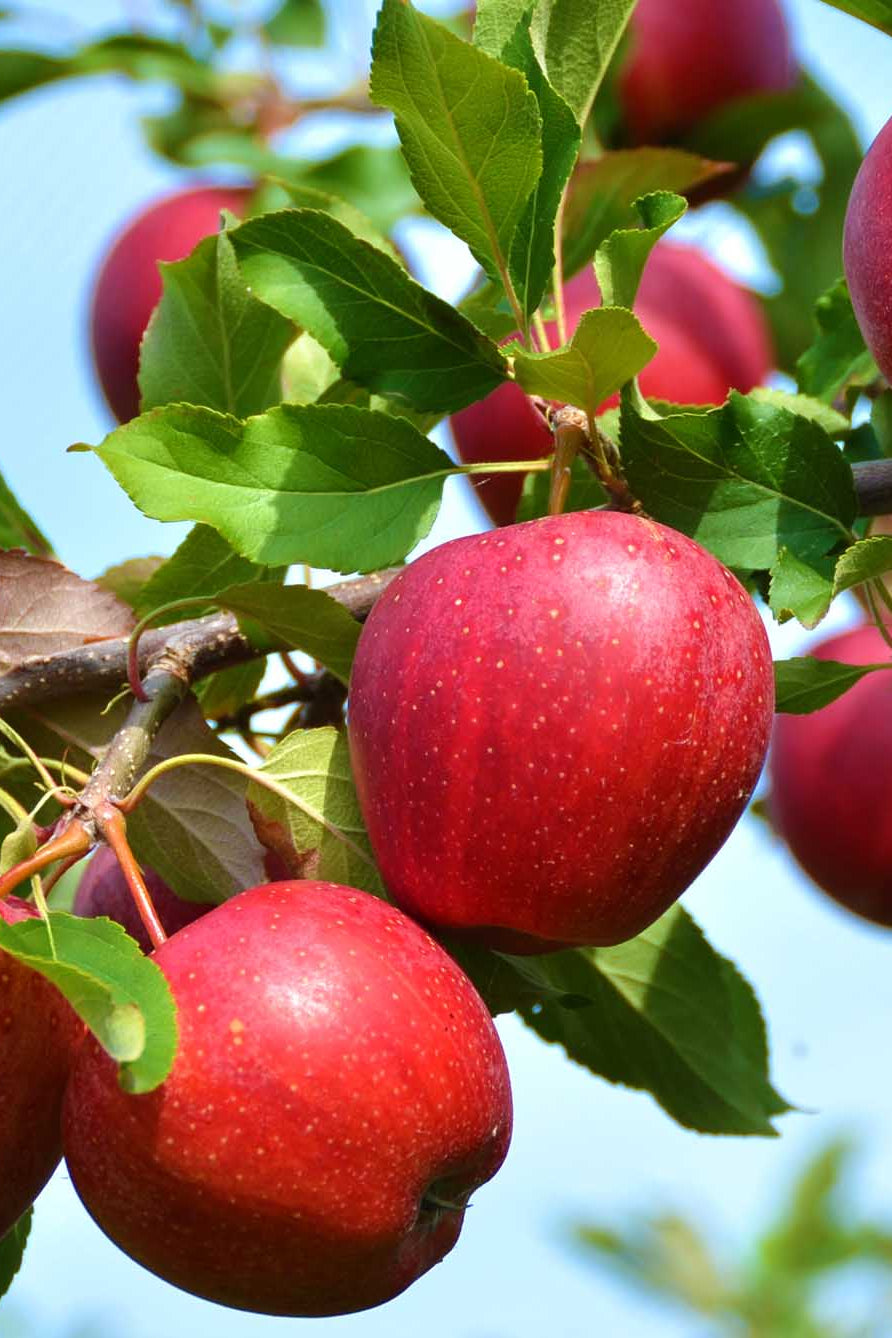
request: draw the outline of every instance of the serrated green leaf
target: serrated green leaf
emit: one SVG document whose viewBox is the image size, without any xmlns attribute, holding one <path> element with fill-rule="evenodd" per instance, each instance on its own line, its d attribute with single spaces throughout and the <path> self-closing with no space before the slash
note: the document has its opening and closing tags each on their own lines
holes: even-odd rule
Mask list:
<svg viewBox="0 0 892 1338">
<path fill-rule="evenodd" d="M 418 410 L 456 410 L 486 395 L 505 378 L 505 360 L 494 344 L 449 305 L 412 280 L 397 263 L 331 217 L 316 210 L 286 210 L 247 221 L 231 234 L 245 279 L 259 298 L 306 329 L 342 368 L 346 378 L 383 393 L 402 396 Z"/>
<path fill-rule="evenodd" d="M 843 591 L 872 580 L 876 580 L 892 570 L 892 536 L 876 534 L 863 539 L 849 547 L 837 560 L 833 578 L 833 588 L 834 596 Z"/>
<path fill-rule="evenodd" d="M 259 689 L 266 671 L 265 659 L 259 658 L 220 671 L 202 680 L 194 686 L 193 691 L 206 718 L 215 720 L 235 715 L 243 705 L 253 700 Z"/>
<path fill-rule="evenodd" d="M 820 426 L 778 407 L 732 392 L 725 407 L 708 411 L 670 413 L 664 417 L 637 409 L 631 394 L 623 394 L 621 445 L 624 469 L 632 491 L 655 518 L 695 538 L 728 565 L 747 571 L 772 568 L 784 547 L 802 561 L 811 562 L 846 540 L 857 510 L 851 468 Z"/>
<path fill-rule="evenodd" d="M 852 307 L 846 283 L 841 279 L 818 299 L 814 310 L 819 333 L 813 343 L 798 360 L 796 365 L 797 383 L 801 392 L 831 405 L 848 382 L 866 383 L 874 380 L 878 373 L 873 359 L 867 350 Z"/>
<path fill-rule="evenodd" d="M 634 202 L 642 227 L 616 230 L 602 243 L 595 256 L 595 270 L 605 306 L 633 307 L 643 271 L 653 248 L 660 239 L 685 213 L 688 204 L 681 196 L 662 190 L 640 198 Z"/>
<path fill-rule="evenodd" d="M 541 121 L 537 101 L 521 74 L 506 67 L 401 0 L 384 0 L 374 34 L 371 99 L 395 112 L 396 125 L 415 188 L 430 212 L 466 243 L 491 279 L 504 275 L 515 231 L 542 170 Z"/>
<path fill-rule="evenodd" d="M 517 351 L 514 356 L 516 380 L 527 393 L 578 407 L 593 417 L 603 401 L 641 371 L 657 350 L 657 345 L 643 329 L 631 310 L 606 306 L 584 313 L 570 343 L 566 348 L 550 354 L 533 354 Z"/>
<path fill-rule="evenodd" d="M 38 556 L 53 556 L 52 545 L 21 505 L 0 473 L 0 549 L 21 548 Z"/>
<path fill-rule="evenodd" d="M 110 434 L 95 451 L 138 507 L 158 520 L 197 520 L 213 526 L 246 558 L 265 565 L 300 563 L 345 572 L 372 570 L 401 561 L 429 530 L 438 510 L 444 479 L 456 471 L 448 456 L 403 419 L 354 408 L 330 405 L 281 406 L 244 422 L 201 408 L 171 405 L 131 421 Z"/>
<path fill-rule="evenodd" d="M 259 566 L 236 553 L 228 542 L 210 526 L 198 524 L 192 529 L 171 557 L 162 563 L 142 587 L 135 603 L 135 610 L 141 618 L 166 604 L 188 598 L 208 597 L 208 605 L 204 610 L 199 606 L 187 612 L 181 609 L 172 610 L 153 619 L 153 625 L 159 626 L 186 616 L 197 617 L 217 607 L 214 596 L 228 587 L 251 581 L 282 582 L 284 569 Z"/>
<path fill-rule="evenodd" d="M 325 43 L 326 17 L 320 0 L 283 0 L 279 7 L 263 26 L 267 36 L 274 44 L 301 47 L 319 47 Z"/>
<path fill-rule="evenodd" d="M 0 1300 L 7 1293 L 21 1266 L 32 1223 L 33 1209 L 29 1208 L 0 1240 Z"/>
<path fill-rule="evenodd" d="M 348 680 L 361 626 L 345 607 L 322 590 L 299 585 L 279 586 L 255 583 L 230 586 L 219 592 L 216 603 L 247 622 L 246 635 L 256 625 L 269 640 L 270 649 L 302 651 L 323 664 L 346 684 Z"/>
<path fill-rule="evenodd" d="M 239 271 L 232 245 L 225 232 L 203 240 L 185 260 L 160 264 L 163 292 L 141 343 L 139 380 L 142 411 L 170 403 L 193 403 L 245 418 L 281 401 L 280 369 L 285 351 L 296 335 L 292 322 L 250 293 Z"/>
<path fill-rule="evenodd" d="M 538 958 L 512 959 L 517 972 L 569 996 L 575 1005 L 571 1008 L 553 1000 L 520 1007 L 521 1016 L 545 1039 L 563 1046 L 570 1058 L 610 1081 L 650 1092 L 673 1118 L 686 1127 L 709 1133 L 774 1135 L 771 1119 L 790 1109 L 770 1084 L 764 1023 L 753 991 L 733 965 L 713 950 L 697 926 L 680 907 L 675 907 L 637 938 L 613 948 L 573 950 Z"/>
<path fill-rule="evenodd" d="M 778 622 L 782 623 L 794 617 L 804 626 L 810 629 L 815 627 L 827 613 L 833 598 L 833 559 L 826 558 L 803 562 L 787 549 L 782 548 L 771 571 L 769 594 L 769 604 Z"/>
<path fill-rule="evenodd" d="M 309 334 L 304 331 L 287 350 L 283 366 L 283 400 L 288 403 L 306 404 L 318 401 L 324 392 L 336 384 L 339 378 L 339 369 L 325 349 Z"/>
<path fill-rule="evenodd" d="M 346 734 L 331 727 L 295 731 L 273 749 L 260 770 L 286 788 L 296 802 L 290 803 L 252 781 L 247 796 L 252 819 L 261 842 L 280 856 L 294 876 L 328 880 L 359 888 L 380 897 L 385 895 L 362 820 L 351 768 Z"/>
<path fill-rule="evenodd" d="M 635 0 L 600 0 L 594 5 L 591 0 L 539 0 L 533 15 L 531 29 L 536 54 L 552 86 L 572 109 L 580 126 L 585 124 L 599 88 L 633 11 Z"/>
<path fill-rule="evenodd" d="M 170 1071 L 178 1042 L 174 1001 L 162 972 L 116 922 L 104 918 L 86 919 L 63 912 L 52 912 L 49 923 L 35 917 L 11 925 L 0 921 L 0 947 L 44 976 L 57 987 L 107 1051 L 120 1065 L 120 1082 L 126 1090 L 136 1093 L 148 1092 L 160 1084 Z"/>
<path fill-rule="evenodd" d="M 870 24 L 888 35 L 892 35 L 892 2 L 888 0 L 824 0 L 828 4 L 865 22 Z"/>
<path fill-rule="evenodd" d="M 593 258 L 598 248 L 616 230 L 630 227 L 632 206 L 637 199 L 659 192 L 679 194 L 718 179 L 729 172 L 728 164 L 716 163 L 676 148 L 645 148 L 607 152 L 592 161 L 582 162 L 575 170 L 568 186 L 563 215 L 563 265 L 565 278 L 569 278 Z"/>
<path fill-rule="evenodd" d="M 805 714 L 818 710 L 834 701 L 867 674 L 879 670 L 892 668 L 892 664 L 854 665 L 806 656 L 791 658 L 775 662 L 775 675 L 776 709 L 777 713 Z"/>
<path fill-rule="evenodd" d="M 529 30 L 529 5 L 497 1 L 479 6 L 475 29 L 475 44 L 506 65 L 522 72 L 536 97 L 542 122 L 542 172 L 518 224 L 509 256 L 509 268 L 513 285 L 525 316 L 529 319 L 539 306 L 550 283 L 555 262 L 554 245 L 555 223 L 564 188 L 577 157 L 581 140 L 581 131 L 570 108 L 548 83 L 534 52 Z"/>
</svg>

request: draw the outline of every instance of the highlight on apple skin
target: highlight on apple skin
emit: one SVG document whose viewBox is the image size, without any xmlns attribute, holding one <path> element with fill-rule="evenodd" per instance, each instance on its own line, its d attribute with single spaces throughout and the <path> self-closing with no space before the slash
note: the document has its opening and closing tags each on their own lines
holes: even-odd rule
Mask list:
<svg viewBox="0 0 892 1338">
<path fill-rule="evenodd" d="M 880 370 L 887 379 L 892 378 L 892 271 L 889 264 L 889 255 L 892 248 L 892 119 L 879 133 L 864 158 L 852 188 L 845 220 L 843 250 L 844 268 L 854 310 L 863 337 Z"/>
<path fill-rule="evenodd" d="M 0 1240 L 36 1198 L 56 1168 L 62 1154 L 60 1117 L 64 1090 L 73 1060 L 84 1034 L 83 1025 L 51 981 L 7 953 L 0 951 L 0 1176 Z M 0 900 L 0 919 L 9 925 L 38 915 L 35 907 L 13 896 Z"/>
<path fill-rule="evenodd" d="M 658 523 L 617 512 L 577 512 L 448 542 L 408 565 L 382 594 L 363 629 L 353 667 L 348 728 L 353 766 L 364 819 L 386 885 L 398 904 L 425 923 L 475 936 L 506 951 L 545 951 L 563 945 L 611 945 L 634 936 L 664 912 L 714 856 L 743 812 L 763 764 L 773 713 L 773 672 L 766 632 L 752 601 L 732 574 L 696 543 Z"/>
<path fill-rule="evenodd" d="M 311 881 L 273 883 L 245 891 L 174 935 L 154 954 L 177 1003 L 180 1038 L 174 1069 L 159 1089 L 136 1097 L 121 1090 L 114 1065 L 92 1040 L 85 1045 L 68 1087 L 63 1118 L 65 1156 L 76 1190 L 99 1226 L 130 1256 L 177 1287 L 226 1306 L 276 1315 L 318 1316 L 348 1313 L 380 1304 L 396 1295 L 443 1257 L 457 1241 L 468 1196 L 498 1170 L 507 1151 L 513 1121 L 506 1061 L 488 1009 L 460 968 L 419 926 L 388 904 L 356 889 Z"/>
<path fill-rule="evenodd" d="M 638 0 L 630 20 L 629 46 L 618 77 L 618 95 L 626 127 L 633 143 L 655 143 L 681 138 L 699 122 L 736 99 L 758 93 L 781 92 L 791 87 L 797 75 L 785 18 L 779 0 Z"/>
<path fill-rule="evenodd" d="M 85 917 L 106 916 L 120 923 L 148 954 L 154 948 L 137 910 L 125 878 L 114 852 L 108 846 L 102 846 L 93 855 L 78 884 L 72 907 L 73 914 Z M 165 932 L 170 935 L 212 909 L 211 905 L 187 901 L 177 896 L 154 870 L 144 867 L 142 871 L 146 885 Z"/>
<path fill-rule="evenodd" d="M 872 922 L 892 928 L 892 789 L 889 760 L 892 755 L 892 675 L 881 671 L 866 676 L 835 701 L 810 715 L 779 715 L 775 722 L 769 768 L 772 785 L 768 807 L 772 823 L 808 876 L 841 905 Z M 818 644 L 809 653 L 818 658 L 850 664 L 885 663 L 890 651 L 878 629 L 871 623 L 839 634 Z"/>
<path fill-rule="evenodd" d="M 249 192 L 239 187 L 205 186 L 182 191 L 155 202 L 128 223 L 107 254 L 96 280 L 90 315 L 91 342 L 95 367 L 107 404 L 120 423 L 128 421 L 139 413 L 140 394 L 137 380 L 140 343 L 153 310 L 163 294 L 158 261 L 176 261 L 186 257 L 203 238 L 219 230 L 221 209 L 241 215 Z"/>
<path fill-rule="evenodd" d="M 736 283 L 703 254 L 689 246 L 661 241 L 655 248 L 644 271 L 635 312 L 660 348 L 638 378 L 643 395 L 676 403 L 721 405 L 732 388 L 745 393 L 764 380 L 772 368 L 774 355 L 766 320 L 753 294 Z M 506 382 L 482 400 L 452 415 L 450 424 L 459 459 L 465 463 L 543 458 L 553 450 L 553 439 L 542 416 L 517 384 Z M 522 474 L 475 475 L 470 479 L 484 508 L 497 525 L 513 522 L 524 483 Z M 573 334 L 584 312 L 601 304 L 600 290 L 592 266 L 587 266 L 566 284 L 565 299 L 568 338 Z M 557 346 L 557 327 L 553 322 L 545 325 L 552 347 Z M 604 408 L 619 401 L 617 395 L 605 403 Z"/>
</svg>

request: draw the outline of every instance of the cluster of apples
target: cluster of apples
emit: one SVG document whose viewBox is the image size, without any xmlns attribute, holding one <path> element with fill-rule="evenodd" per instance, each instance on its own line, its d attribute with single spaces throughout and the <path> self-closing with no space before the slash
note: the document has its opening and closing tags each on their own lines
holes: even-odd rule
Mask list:
<svg viewBox="0 0 892 1338">
<path fill-rule="evenodd" d="M 743 811 L 763 764 L 772 719 L 773 681 L 767 638 L 752 601 L 730 572 L 692 541 L 648 519 L 613 513 L 576 513 L 513 526 L 518 480 L 480 485 L 499 530 L 446 544 L 407 567 L 381 597 L 362 632 L 351 682 L 349 740 L 363 816 L 393 905 L 351 888 L 311 881 L 267 883 L 212 909 L 185 907 L 156 879 L 150 886 L 171 938 L 153 954 L 177 1001 L 180 1039 L 173 1071 L 160 1089 L 140 1097 L 122 1091 L 113 1065 L 46 981 L 0 954 L 4 991 L 0 1059 L 0 1237 L 34 1198 L 64 1151 L 74 1184 L 95 1221 L 132 1257 L 181 1288 L 233 1307 L 289 1315 L 345 1314 L 392 1298 L 453 1247 L 469 1195 L 501 1166 L 511 1136 L 511 1091 L 505 1059 L 488 1011 L 465 975 L 422 925 L 518 953 L 621 942 L 649 925 L 713 857 Z M 713 0 L 640 0 L 619 88 L 631 140 L 667 140 L 730 98 L 787 86 L 793 73 L 777 0 L 725 0 L 720 35 Z M 771 367 L 770 345 L 754 301 L 695 251 L 661 244 L 645 275 L 638 309 L 661 350 L 642 380 L 646 394 L 680 402 L 719 403 L 732 385 L 746 391 Z M 96 288 L 92 324 L 96 368 L 112 411 L 123 421 L 138 412 L 138 344 L 161 290 L 156 261 L 179 259 L 216 228 L 221 208 L 242 213 L 246 192 L 217 186 L 183 192 L 151 207 L 125 230 L 108 257 Z M 463 458 L 534 458 L 549 451 L 547 433 L 524 395 L 509 385 L 453 420 Z M 82 881 L 76 911 L 112 915 L 137 931 L 122 875 L 110 853 L 98 851 Z M 570 324 L 600 299 L 590 271 L 568 285 Z M 5 920 L 35 913 L 22 902 L 0 903 Z"/>
</svg>

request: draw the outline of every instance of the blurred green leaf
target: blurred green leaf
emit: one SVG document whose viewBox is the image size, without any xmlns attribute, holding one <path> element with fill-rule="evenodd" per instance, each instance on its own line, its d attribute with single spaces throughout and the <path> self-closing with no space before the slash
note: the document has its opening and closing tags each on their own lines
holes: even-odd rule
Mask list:
<svg viewBox="0 0 892 1338">
<path fill-rule="evenodd" d="M 302 47 L 319 47 L 325 43 L 326 17 L 321 0 L 283 0 L 280 6 L 263 26 L 269 39 L 275 44 Z"/>
<path fill-rule="evenodd" d="M 33 1211 L 30 1207 L 22 1216 L 6 1233 L 0 1240 L 0 1299 L 4 1296 L 9 1289 L 20 1268 L 31 1227 Z"/>
<path fill-rule="evenodd" d="M 879 375 L 876 365 L 866 348 L 852 306 L 845 280 L 841 279 L 818 299 L 815 309 L 818 336 L 798 360 L 796 367 L 799 390 L 829 404 L 835 400 L 844 386 L 851 381 L 861 384 L 869 383 Z"/>
</svg>

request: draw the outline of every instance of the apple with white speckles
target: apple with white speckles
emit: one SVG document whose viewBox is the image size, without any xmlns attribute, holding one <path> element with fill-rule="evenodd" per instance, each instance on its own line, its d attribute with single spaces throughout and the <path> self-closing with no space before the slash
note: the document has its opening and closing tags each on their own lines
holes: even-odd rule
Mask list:
<svg viewBox="0 0 892 1338">
<path fill-rule="evenodd" d="M 60 1111 L 71 1064 L 83 1035 L 83 1024 L 49 980 L 8 953 L 0 951 L 0 1239 L 11 1228 L 48 1181 L 61 1156 Z M 35 907 L 12 896 L 0 902 L 0 921 L 11 925 L 38 914 Z"/>
<path fill-rule="evenodd" d="M 468 1195 L 499 1169 L 511 1138 L 511 1093 L 504 1056 L 487 1008 L 459 967 L 424 931 L 393 907 L 360 891 L 328 883 L 297 881 L 270 884 L 244 892 L 173 936 L 155 954 L 177 1002 L 180 1038 L 174 1069 L 158 1090 L 134 1097 L 120 1089 L 114 1065 L 93 1042 L 86 1044 L 68 1089 L 64 1117 L 65 1155 L 75 1187 L 95 1221 L 127 1254 L 178 1287 L 230 1307 L 277 1315 L 320 1316 L 358 1311 L 394 1297 L 447 1253 L 457 1240 Z"/>
<path fill-rule="evenodd" d="M 767 637 L 753 602 L 730 572 L 694 541 L 648 519 L 605 511 L 560 515 L 450 542 L 426 554 L 401 572 L 376 603 L 360 638 L 351 680 L 349 731 L 354 772 L 367 829 L 387 887 L 401 907 L 426 923 L 466 932 L 507 951 L 543 951 L 567 944 L 610 945 L 634 936 L 664 912 L 717 852 L 745 808 L 763 763 L 773 714 L 773 674 Z"/>
</svg>

